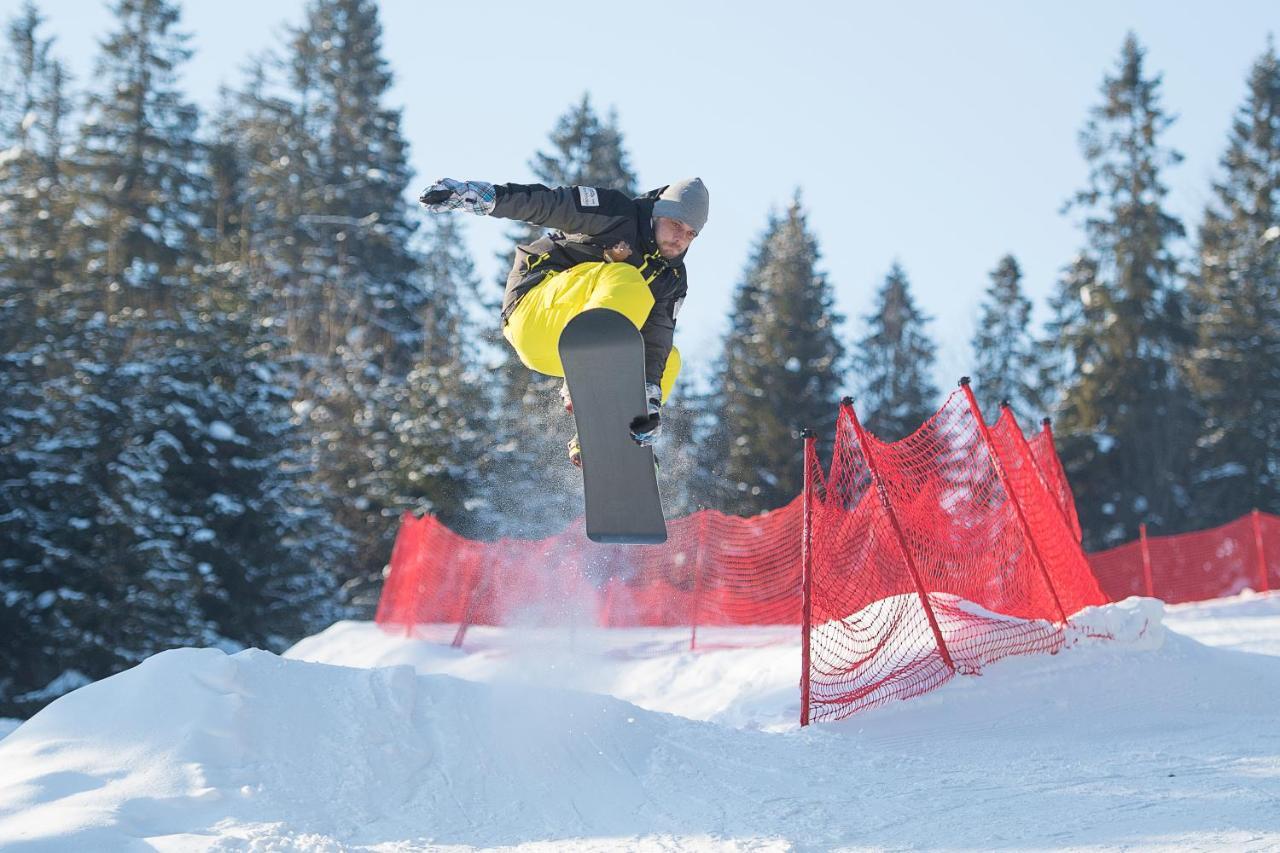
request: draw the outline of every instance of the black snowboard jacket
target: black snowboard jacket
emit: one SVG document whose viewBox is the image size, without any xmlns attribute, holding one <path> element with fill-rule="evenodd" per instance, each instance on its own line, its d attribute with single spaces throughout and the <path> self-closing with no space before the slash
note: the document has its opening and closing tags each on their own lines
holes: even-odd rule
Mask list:
<svg viewBox="0 0 1280 853">
<path fill-rule="evenodd" d="M 659 384 L 672 348 L 676 317 L 687 292 L 684 255 L 670 260 L 664 259 L 654 237 L 652 209 L 663 187 L 636 198 L 615 190 L 576 186 L 551 188 L 538 184 L 527 185 L 510 183 L 496 186 L 496 204 L 490 215 L 557 229 L 532 243 L 518 245 L 503 299 L 502 320 L 504 324 L 525 294 L 551 274 L 584 263 L 604 261 L 604 251 L 625 241 L 632 253 L 623 262 L 638 268 L 648 284 L 656 302 L 640 332 L 644 340 L 646 382 Z"/>
</svg>

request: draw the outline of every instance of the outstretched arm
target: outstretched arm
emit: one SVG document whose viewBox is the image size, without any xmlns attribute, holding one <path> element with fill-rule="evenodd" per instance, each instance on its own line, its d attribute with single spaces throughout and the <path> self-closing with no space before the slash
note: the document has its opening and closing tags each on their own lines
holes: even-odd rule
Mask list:
<svg viewBox="0 0 1280 853">
<path fill-rule="evenodd" d="M 443 179 L 425 190 L 419 200 L 429 211 L 436 212 L 458 210 L 516 220 L 572 233 L 594 235 L 606 233 L 634 214 L 634 202 L 626 194 L 613 190 L 578 186 L 550 188 L 540 184 L 509 184 L 494 185 L 483 182 Z"/>
<path fill-rule="evenodd" d="M 618 191 L 579 186 L 551 188 L 538 184 L 526 185 L 509 183 L 497 186 L 497 201 L 491 215 L 526 222 L 575 234 L 597 235 L 606 233 L 634 214 L 634 203 L 630 197 Z"/>
</svg>

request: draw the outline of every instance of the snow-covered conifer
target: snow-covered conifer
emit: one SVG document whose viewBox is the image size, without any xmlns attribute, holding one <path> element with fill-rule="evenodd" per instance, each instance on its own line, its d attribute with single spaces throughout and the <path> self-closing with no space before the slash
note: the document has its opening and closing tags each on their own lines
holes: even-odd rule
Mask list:
<svg viewBox="0 0 1280 853">
<path fill-rule="evenodd" d="M 798 193 L 783 213 L 772 215 L 751 256 L 735 293 L 729 328 L 713 375 L 711 408 L 714 428 L 704 441 L 704 469 L 719 482 L 722 511 L 750 514 L 783 506 L 798 495 L 803 481 L 802 446 L 798 431 L 811 427 L 828 441 L 834 432 L 844 350 L 836 332 L 843 318 L 834 311 L 834 291 L 819 266 L 820 253 Z"/>
<path fill-rule="evenodd" d="M 1247 95 L 1236 116 L 1221 163 L 1223 170 L 1200 230 L 1198 275 L 1191 280 L 1189 299 L 1197 338 L 1187 363 L 1203 418 L 1195 460 L 1193 486 L 1200 527 L 1229 521 L 1252 509 L 1280 512 L 1280 124 L 1280 61 L 1271 43 L 1249 73 Z"/>
<path fill-rule="evenodd" d="M 864 318 L 868 332 L 859 342 L 854 358 L 858 389 L 855 401 L 860 418 L 867 429 L 883 440 L 896 440 L 913 432 L 935 413 L 940 395 L 932 379 L 936 347 L 926 331 L 929 320 L 917 306 L 911 294 L 909 280 L 901 265 L 895 262 L 878 292 L 872 312 Z"/>
<path fill-rule="evenodd" d="M 1174 246 L 1185 232 L 1180 221 L 1166 210 L 1162 171 L 1182 158 L 1161 139 L 1173 120 L 1160 105 L 1160 75 L 1146 76 L 1143 47 L 1129 34 L 1114 72 L 1103 79 L 1103 102 L 1093 108 L 1080 141 L 1090 168 L 1089 186 L 1077 194 L 1072 205 L 1085 213 L 1086 255 L 1097 265 L 1090 281 L 1071 282 L 1082 308 L 1059 330 L 1056 345 L 1070 357 L 1073 369 L 1061 394 L 1056 421 L 1061 453 L 1081 511 L 1086 547 L 1095 548 L 1136 538 L 1141 521 L 1171 533 L 1187 519 L 1186 463 L 1195 436 L 1191 402 L 1176 363 L 1187 340 Z"/>
<path fill-rule="evenodd" d="M 1035 385 L 1037 361 L 1035 345 L 1030 333 L 1031 303 L 1022 290 L 1022 270 L 1013 255 L 1005 255 L 990 274 L 991 283 L 986 292 L 977 328 L 972 343 L 974 355 L 973 369 L 975 392 L 988 418 L 995 420 L 1001 400 L 1008 400 L 1023 423 L 1032 423 L 1043 414 Z"/>
</svg>

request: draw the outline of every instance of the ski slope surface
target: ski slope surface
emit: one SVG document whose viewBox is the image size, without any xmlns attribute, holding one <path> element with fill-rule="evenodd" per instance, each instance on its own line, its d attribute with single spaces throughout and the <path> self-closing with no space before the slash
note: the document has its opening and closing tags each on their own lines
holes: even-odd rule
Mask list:
<svg viewBox="0 0 1280 853">
<path fill-rule="evenodd" d="M 176 649 L 63 697 L 0 741 L 0 851 L 122 850 L 403 851 L 507 847 L 524 850 L 869 850 L 873 849 L 1280 850 L 1280 596 L 1250 596 L 1170 609 L 1145 598 L 1080 613 L 1080 639 L 1060 654 L 1006 659 L 924 696 L 872 709 L 839 723 L 798 728 L 799 641 L 795 627 L 700 632 L 694 653 L 683 630 L 473 629 L 461 649 L 449 648 L 452 628 L 426 629 L 416 638 L 393 637 L 366 623 L 340 623 L 279 656 L 255 650 Z M 1084 636 L 1102 631 L 1117 638 L 1103 643 Z"/>
</svg>

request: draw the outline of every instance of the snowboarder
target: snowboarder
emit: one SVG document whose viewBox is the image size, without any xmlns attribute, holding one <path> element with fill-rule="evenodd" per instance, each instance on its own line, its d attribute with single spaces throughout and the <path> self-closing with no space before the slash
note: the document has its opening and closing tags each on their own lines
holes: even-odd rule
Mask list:
<svg viewBox="0 0 1280 853">
<path fill-rule="evenodd" d="M 577 186 L 550 188 L 543 185 L 501 184 L 443 179 L 425 189 L 418 200 L 431 213 L 459 210 L 526 222 L 556 230 L 529 244 L 518 245 L 504 295 L 501 317 L 504 336 L 526 367 L 546 375 L 565 376 L 557 347 L 561 332 L 573 317 L 591 308 L 608 308 L 623 314 L 640 332 L 644 340 L 647 416 L 631 424 L 632 438 L 641 445 L 651 445 L 661 432 L 660 410 L 672 388 L 682 362 L 673 341 L 676 318 L 688 290 L 684 258 L 691 241 L 702 231 L 708 216 L 709 194 L 699 177 L 678 181 L 637 198 L 612 189 Z M 576 434 L 569 444 L 570 460 L 581 466 L 581 451 Z M 566 383 L 560 391 L 567 412 L 573 410 Z"/>
</svg>

